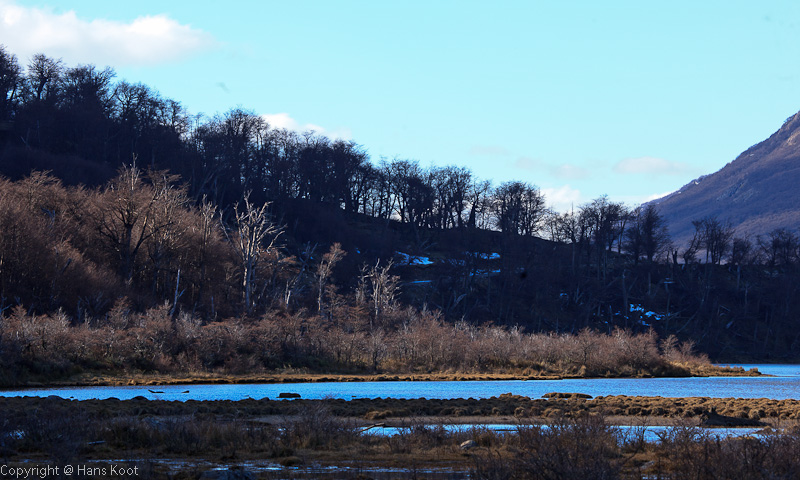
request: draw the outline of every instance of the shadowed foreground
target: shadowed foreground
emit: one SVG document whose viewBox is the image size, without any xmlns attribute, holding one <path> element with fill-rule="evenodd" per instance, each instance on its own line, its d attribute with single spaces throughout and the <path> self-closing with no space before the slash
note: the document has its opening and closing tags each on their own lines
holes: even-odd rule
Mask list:
<svg viewBox="0 0 800 480">
<path fill-rule="evenodd" d="M 792 400 L 629 397 L 619 396 L 588 399 L 580 394 L 553 394 L 544 400 L 510 395 L 480 400 L 272 400 L 164 402 L 140 399 L 77 401 L 55 398 L 0 398 L 0 461 L 7 465 L 91 465 L 101 468 L 79 478 L 111 478 L 109 466 L 120 465 L 138 469 L 135 478 L 499 478 L 541 479 L 548 478 L 796 478 L 800 473 L 800 433 L 794 420 L 800 416 L 800 402 Z M 698 425 L 723 419 L 767 425 L 763 431 L 747 438 L 721 438 Z M 377 435 L 367 427 L 377 420 L 400 427 L 394 435 Z M 461 421 L 510 424 L 508 431 L 495 431 L 481 425 L 445 428 Z M 671 424 L 653 443 L 645 440 L 644 425 Z M 623 430 L 609 423 L 642 426 Z"/>
</svg>

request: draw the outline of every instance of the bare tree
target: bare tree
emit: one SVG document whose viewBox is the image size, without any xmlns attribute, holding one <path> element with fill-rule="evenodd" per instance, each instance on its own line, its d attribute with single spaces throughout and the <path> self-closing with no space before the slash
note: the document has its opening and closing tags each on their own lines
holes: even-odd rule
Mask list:
<svg viewBox="0 0 800 480">
<path fill-rule="evenodd" d="M 323 313 L 325 294 L 326 296 L 329 281 L 335 266 L 346 254 L 339 243 L 334 243 L 323 257 L 317 267 L 316 274 L 317 302 L 318 312 Z"/>
<path fill-rule="evenodd" d="M 630 224 L 625 233 L 625 247 L 634 258 L 634 262 L 638 263 L 639 259 L 643 254 L 649 264 L 670 245 L 670 240 L 666 225 L 663 218 L 658 212 L 654 205 L 649 204 L 646 206 L 637 208 L 632 212 Z"/>
<path fill-rule="evenodd" d="M 115 252 L 119 261 L 118 270 L 127 285 L 132 285 L 137 269 L 137 256 L 146 241 L 173 223 L 173 217 L 159 215 L 157 209 L 159 204 L 174 193 L 169 188 L 158 189 L 144 182 L 142 173 L 136 166 L 122 167 L 119 175 L 111 181 L 104 191 L 99 193 L 94 203 L 97 211 L 89 215 L 97 232 L 104 238 L 110 252 Z M 177 196 L 171 200 L 183 201 Z"/>
<path fill-rule="evenodd" d="M 797 261 L 800 248 L 800 240 L 794 232 L 784 228 L 779 228 L 772 231 L 764 238 L 758 236 L 758 245 L 767 263 L 771 267 L 791 265 Z"/>
<path fill-rule="evenodd" d="M 42 54 L 36 54 L 31 59 L 28 65 L 26 79 L 26 95 L 38 101 L 51 101 L 57 96 L 60 86 L 61 78 L 64 72 L 64 66 L 61 59 L 52 59 Z"/>
<path fill-rule="evenodd" d="M 724 257 L 728 254 L 731 246 L 731 240 L 734 234 L 734 230 L 730 223 L 723 223 L 714 216 L 697 220 L 692 222 L 695 227 L 697 236 L 699 239 L 701 248 L 705 249 L 706 255 L 706 262 L 715 265 L 719 265 Z"/>
<path fill-rule="evenodd" d="M 524 235 L 534 235 L 541 227 L 541 222 L 546 212 L 545 207 L 545 199 L 537 187 L 524 182 L 515 181 L 502 183 L 494 192 L 494 211 L 498 228 L 505 233 Z"/>
<path fill-rule="evenodd" d="M 754 250 L 753 245 L 750 239 L 746 237 L 745 238 L 735 237 L 732 242 L 731 254 L 730 259 L 730 263 L 738 267 L 744 265 L 752 264 L 758 254 Z"/>
<path fill-rule="evenodd" d="M 0 123 L 11 117 L 12 107 L 19 91 L 21 71 L 15 55 L 6 52 L 4 46 L 0 44 Z"/>
<path fill-rule="evenodd" d="M 398 293 L 399 287 L 399 277 L 388 273 L 392 266 L 391 261 L 383 267 L 380 266 L 380 259 L 375 266 L 368 268 L 366 265 L 362 267 L 362 273 L 356 297 L 358 301 L 364 302 L 369 301 L 372 307 L 374 320 L 369 327 L 373 328 L 375 323 L 380 324 L 381 317 L 385 310 L 394 306 L 395 298 Z"/>
<path fill-rule="evenodd" d="M 226 234 L 233 245 L 242 270 L 242 287 L 246 312 L 251 314 L 253 305 L 252 298 L 257 269 L 264 253 L 274 249 L 276 242 L 282 231 L 279 227 L 272 223 L 270 214 L 268 212 L 268 203 L 263 204 L 260 208 L 250 202 L 249 192 L 244 195 L 244 207 L 240 212 L 238 202 L 234 207 L 235 231 L 230 232 L 226 231 Z"/>
</svg>

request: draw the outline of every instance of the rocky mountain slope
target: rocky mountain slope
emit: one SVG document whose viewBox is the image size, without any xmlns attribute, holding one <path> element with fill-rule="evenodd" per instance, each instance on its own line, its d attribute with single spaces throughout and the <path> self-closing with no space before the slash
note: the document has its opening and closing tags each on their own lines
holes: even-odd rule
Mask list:
<svg viewBox="0 0 800 480">
<path fill-rule="evenodd" d="M 767 139 L 749 148 L 720 170 L 715 173 L 697 178 L 674 193 L 654 201 L 669 225 L 669 231 L 676 245 L 684 246 L 695 232 L 691 221 L 715 215 L 719 220 L 731 222 L 738 237 L 763 235 L 777 228 L 797 229 L 800 225 L 800 112 L 785 121 L 782 127 Z"/>
</svg>

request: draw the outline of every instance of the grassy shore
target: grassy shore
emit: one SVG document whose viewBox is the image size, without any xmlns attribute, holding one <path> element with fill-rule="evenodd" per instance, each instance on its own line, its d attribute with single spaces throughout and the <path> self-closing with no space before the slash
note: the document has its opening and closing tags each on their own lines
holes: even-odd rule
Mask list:
<svg viewBox="0 0 800 480">
<path fill-rule="evenodd" d="M 800 400 L 692 397 L 682 398 L 632 396 L 599 396 L 594 398 L 578 393 L 554 393 L 545 394 L 545 398 L 533 398 L 509 394 L 483 399 L 396 399 L 388 398 L 324 399 L 320 400 L 296 399 L 289 401 L 273 399 L 261 399 L 201 401 L 197 400 L 178 401 L 148 400 L 143 397 L 123 401 L 116 399 L 76 401 L 54 397 L 0 397 L 0 410 L 8 417 L 38 410 L 79 410 L 97 419 L 121 416 L 158 417 L 201 415 L 275 422 L 281 418 L 297 415 L 306 410 L 324 408 L 334 417 L 361 420 L 365 423 L 390 420 L 396 422 L 403 419 L 428 417 L 463 423 L 465 419 L 481 417 L 496 423 L 513 423 L 522 418 L 543 420 L 589 414 L 623 418 L 648 418 L 654 424 L 673 424 L 675 419 L 697 419 L 712 412 L 731 419 L 788 421 L 800 419 Z"/>
<path fill-rule="evenodd" d="M 165 385 L 218 384 L 296 383 L 343 382 L 408 381 L 476 381 L 499 380 L 551 380 L 589 378 L 633 378 L 678 377 L 739 376 L 758 376 L 763 375 L 756 369 L 746 370 L 740 367 L 720 366 L 705 364 L 671 364 L 669 368 L 656 371 L 641 371 L 607 372 L 601 376 L 593 376 L 580 372 L 557 372 L 527 369 L 519 372 L 444 372 L 422 373 L 334 373 L 288 372 L 244 374 L 220 374 L 205 372 L 158 374 L 121 372 L 116 374 L 100 373 L 83 373 L 58 379 L 48 378 L 35 378 L 18 385 L 8 385 L 18 387 L 109 386 L 140 385 L 144 386 Z"/>
</svg>

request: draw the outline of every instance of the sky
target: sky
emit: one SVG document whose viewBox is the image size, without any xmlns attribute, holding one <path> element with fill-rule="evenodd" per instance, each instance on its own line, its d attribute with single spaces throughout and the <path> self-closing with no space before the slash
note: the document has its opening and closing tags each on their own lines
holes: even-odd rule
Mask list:
<svg viewBox="0 0 800 480">
<path fill-rule="evenodd" d="M 67 65 L 90 64 L 113 67 L 119 80 L 141 82 L 182 103 L 191 113 L 212 116 L 239 106 L 265 116 L 272 126 L 319 133 L 358 142 L 376 163 L 383 157 L 416 160 L 423 166 L 465 165 L 479 178 L 499 183 L 517 179 L 538 185 L 553 208 L 563 211 L 604 195 L 632 206 L 678 189 L 696 177 L 717 171 L 748 147 L 768 137 L 800 108 L 800 29 L 800 1 L 523 1 L 415 0 L 181 1 L 0 0 L 0 42 L 25 65 L 36 52 L 63 59 Z"/>
</svg>

